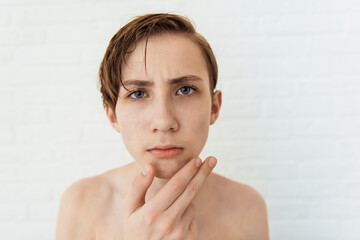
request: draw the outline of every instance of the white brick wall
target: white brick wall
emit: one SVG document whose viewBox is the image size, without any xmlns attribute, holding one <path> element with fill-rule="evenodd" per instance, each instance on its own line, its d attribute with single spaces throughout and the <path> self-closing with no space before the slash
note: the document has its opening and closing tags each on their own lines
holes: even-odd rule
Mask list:
<svg viewBox="0 0 360 240">
<path fill-rule="evenodd" d="M 119 135 L 110 127 L 104 113 L 96 84 L 98 67 L 110 38 L 131 17 L 148 12 L 169 11 L 186 14 L 193 20 L 199 32 L 207 38 L 213 47 L 219 63 L 219 89 L 223 90 L 224 100 L 220 119 L 211 129 L 209 140 L 202 156 L 212 154 L 218 157 L 217 172 L 235 180 L 251 185 L 263 195 L 268 205 L 271 239 L 283 240 L 332 239 L 340 240 L 360 239 L 360 46 L 360 0 L 286 0 L 164 1 L 118 1 L 0 0 L 0 239 L 54 239 L 55 226 L 59 200 L 65 188 L 78 179 L 96 174 L 131 161 L 123 146 Z"/>
</svg>

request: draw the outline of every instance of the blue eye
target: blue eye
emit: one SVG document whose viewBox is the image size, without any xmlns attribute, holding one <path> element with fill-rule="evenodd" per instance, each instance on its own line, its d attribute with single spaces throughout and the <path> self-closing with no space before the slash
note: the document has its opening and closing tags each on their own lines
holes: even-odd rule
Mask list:
<svg viewBox="0 0 360 240">
<path fill-rule="evenodd" d="M 188 86 L 185 86 L 181 87 L 178 91 L 179 94 L 183 95 L 187 95 L 191 94 L 194 90 L 192 87 Z"/>
<path fill-rule="evenodd" d="M 145 92 L 141 91 L 135 91 L 131 93 L 129 97 L 134 98 L 142 98 L 147 94 Z"/>
</svg>

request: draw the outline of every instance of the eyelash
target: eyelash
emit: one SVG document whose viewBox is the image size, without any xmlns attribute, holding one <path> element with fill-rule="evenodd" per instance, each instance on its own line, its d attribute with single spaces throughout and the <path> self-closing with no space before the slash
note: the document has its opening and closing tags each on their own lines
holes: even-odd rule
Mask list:
<svg viewBox="0 0 360 240">
<path fill-rule="evenodd" d="M 127 96 L 127 98 L 129 98 L 133 100 L 140 99 L 144 98 L 143 97 L 139 98 L 133 97 L 131 97 L 134 93 L 139 92 L 144 92 L 142 93 L 147 94 L 144 90 L 139 88 L 140 89 L 136 89 L 130 92 Z M 177 91 L 178 92 L 181 88 L 188 87 L 193 91 L 196 92 L 198 91 L 196 87 L 192 85 L 183 85 L 185 86 L 181 86 Z M 192 93 L 188 94 L 179 94 L 182 95 L 192 95 Z"/>
<path fill-rule="evenodd" d="M 138 99 L 140 98 L 131 97 L 134 93 L 139 92 L 144 92 L 142 93 L 146 94 L 144 90 L 142 89 L 136 89 L 132 91 L 128 94 L 127 98 L 134 99 Z"/>
<path fill-rule="evenodd" d="M 177 91 L 178 92 L 181 88 L 188 87 L 193 91 L 196 92 L 197 90 L 197 88 L 195 86 L 191 85 L 183 85 L 185 86 L 181 86 Z M 180 94 L 183 95 L 191 95 L 192 93 L 188 94 Z"/>
</svg>

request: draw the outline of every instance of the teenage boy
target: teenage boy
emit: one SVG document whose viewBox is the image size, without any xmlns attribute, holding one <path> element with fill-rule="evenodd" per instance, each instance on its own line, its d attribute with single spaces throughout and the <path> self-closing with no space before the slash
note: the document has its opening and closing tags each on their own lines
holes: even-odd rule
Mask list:
<svg viewBox="0 0 360 240">
<path fill-rule="evenodd" d="M 111 40 L 100 67 L 99 75 L 104 107 L 108 118 L 114 129 L 121 134 L 125 146 L 133 158 L 134 162 L 93 177 L 80 180 L 69 187 L 65 192 L 61 202 L 57 227 L 57 240 L 82 239 L 124 239 L 128 240 L 161 239 L 230 239 L 265 240 L 269 239 L 266 206 L 260 194 L 249 186 L 235 182 L 212 172 L 217 162 L 217 158 L 210 156 L 203 161 L 198 157 L 207 140 L 210 125 L 214 124 L 219 114 L 222 101 L 222 93 L 215 89 L 217 81 L 217 64 L 213 53 L 207 41 L 197 32 L 187 18 L 173 14 L 147 14 L 136 18 L 118 31 Z"/>
</svg>

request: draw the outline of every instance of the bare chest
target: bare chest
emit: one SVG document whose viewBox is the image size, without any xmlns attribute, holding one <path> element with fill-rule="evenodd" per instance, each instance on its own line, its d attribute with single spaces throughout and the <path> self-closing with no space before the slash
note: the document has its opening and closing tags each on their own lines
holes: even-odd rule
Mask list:
<svg viewBox="0 0 360 240">
<path fill-rule="evenodd" d="M 231 239 L 235 239 L 232 235 L 232 230 L 227 226 L 225 216 L 220 216 L 211 209 L 209 209 L 208 212 L 202 212 L 201 216 L 197 216 L 196 218 L 198 237 L 197 239 L 202 240 L 202 239 L 206 240 Z M 118 240 L 123 239 L 123 234 L 124 220 L 122 216 L 121 208 L 113 208 L 108 210 L 108 214 L 105 214 L 102 219 L 99 219 L 96 229 L 96 240 Z"/>
</svg>

